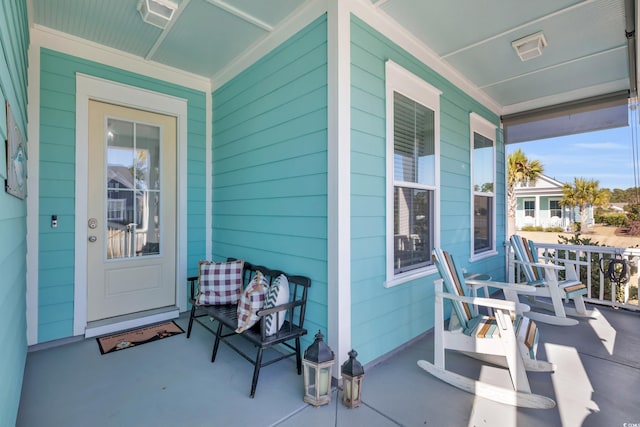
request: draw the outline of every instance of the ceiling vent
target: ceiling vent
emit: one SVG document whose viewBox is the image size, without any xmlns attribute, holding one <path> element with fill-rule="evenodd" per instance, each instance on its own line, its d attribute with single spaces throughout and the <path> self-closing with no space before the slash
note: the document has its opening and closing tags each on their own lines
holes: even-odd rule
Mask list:
<svg viewBox="0 0 640 427">
<path fill-rule="evenodd" d="M 169 0 L 140 0 L 137 8 L 143 20 L 147 23 L 155 26 L 164 29 L 171 20 L 178 6 L 177 4 Z"/>
<path fill-rule="evenodd" d="M 547 42 L 542 31 L 540 31 L 512 42 L 512 45 L 522 62 L 541 56 L 543 49 L 547 46 Z"/>
</svg>

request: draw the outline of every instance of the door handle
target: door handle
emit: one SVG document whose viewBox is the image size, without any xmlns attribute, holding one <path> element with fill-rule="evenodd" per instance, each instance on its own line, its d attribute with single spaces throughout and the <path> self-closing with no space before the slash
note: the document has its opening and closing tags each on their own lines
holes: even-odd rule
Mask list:
<svg viewBox="0 0 640 427">
<path fill-rule="evenodd" d="M 88 241 L 93 243 L 97 241 L 97 237 L 94 235 L 92 235 L 88 237 Z"/>
</svg>

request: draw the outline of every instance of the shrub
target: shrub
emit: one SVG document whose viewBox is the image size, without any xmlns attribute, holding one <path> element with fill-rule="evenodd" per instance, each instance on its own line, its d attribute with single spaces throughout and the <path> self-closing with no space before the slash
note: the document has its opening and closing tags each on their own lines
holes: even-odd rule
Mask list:
<svg viewBox="0 0 640 427">
<path fill-rule="evenodd" d="M 608 214 L 596 215 L 594 219 L 596 223 L 619 227 L 626 226 L 628 221 L 626 213 L 606 213 Z"/>
<path fill-rule="evenodd" d="M 543 231 L 543 227 L 541 226 L 524 226 L 520 229 L 523 231 Z"/>
<path fill-rule="evenodd" d="M 549 232 L 562 232 L 565 230 L 561 227 L 549 227 L 544 230 L 544 231 Z"/>
<path fill-rule="evenodd" d="M 629 235 L 636 236 L 640 235 L 640 221 L 631 221 L 629 222 L 628 233 Z"/>
<path fill-rule="evenodd" d="M 640 204 L 636 203 L 635 204 L 631 204 L 627 205 L 624 209 L 627 213 L 628 219 L 631 221 L 636 221 L 640 220 Z"/>
</svg>

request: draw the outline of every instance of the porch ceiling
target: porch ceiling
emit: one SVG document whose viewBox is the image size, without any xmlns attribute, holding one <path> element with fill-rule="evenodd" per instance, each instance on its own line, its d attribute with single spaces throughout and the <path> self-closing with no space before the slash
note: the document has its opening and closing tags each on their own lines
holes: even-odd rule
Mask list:
<svg viewBox="0 0 640 427">
<path fill-rule="evenodd" d="M 362 7 L 370 8 L 394 21 L 474 85 L 496 101 L 503 109 L 502 113 L 511 113 L 630 88 L 625 29 L 625 0 L 542 0 L 524 3 L 499 0 L 478 1 L 474 0 L 441 1 L 407 0 L 352 0 Z M 209 78 L 214 81 L 251 48 L 283 25 L 301 9 L 319 0 L 172 0 L 180 5 L 171 24 L 165 30 L 143 23 L 136 9 L 139 0 L 30 0 L 31 23 L 66 33 L 150 60 Z M 522 63 L 512 47 L 512 41 L 539 31 L 543 32 L 548 44 L 542 56 Z"/>
</svg>

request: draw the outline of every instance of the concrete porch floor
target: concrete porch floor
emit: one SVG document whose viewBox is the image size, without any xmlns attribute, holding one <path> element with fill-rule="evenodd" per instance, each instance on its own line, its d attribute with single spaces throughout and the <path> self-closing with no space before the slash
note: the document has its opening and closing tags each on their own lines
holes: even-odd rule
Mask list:
<svg viewBox="0 0 640 427">
<path fill-rule="evenodd" d="M 27 360 L 17 425 L 26 427 L 175 426 L 401 426 L 611 426 L 640 425 L 640 314 L 598 306 L 599 318 L 581 320 L 579 326 L 561 327 L 539 324 L 542 335 L 537 357 L 557 364 L 556 373 L 529 373 L 532 392 L 554 398 L 558 406 L 548 410 L 515 408 L 476 397 L 435 379 L 417 366 L 418 359 L 433 360 L 433 333 L 428 333 L 373 366 L 365 367 L 362 407 L 349 410 L 341 404 L 342 392 L 334 388 L 331 405 L 315 408 L 302 402 L 302 376 L 297 375 L 293 359 L 262 368 L 255 398 L 248 398 L 253 366 L 223 344 L 213 365 L 209 361 L 213 336 L 196 324 L 190 340 L 183 334 L 111 354 L 101 355 L 95 338 L 29 352 Z M 458 354 L 447 352 L 448 369 L 489 382 L 508 385 L 509 379 L 507 371 Z M 186 331 L 187 318 L 183 315 L 176 322 Z"/>
</svg>

